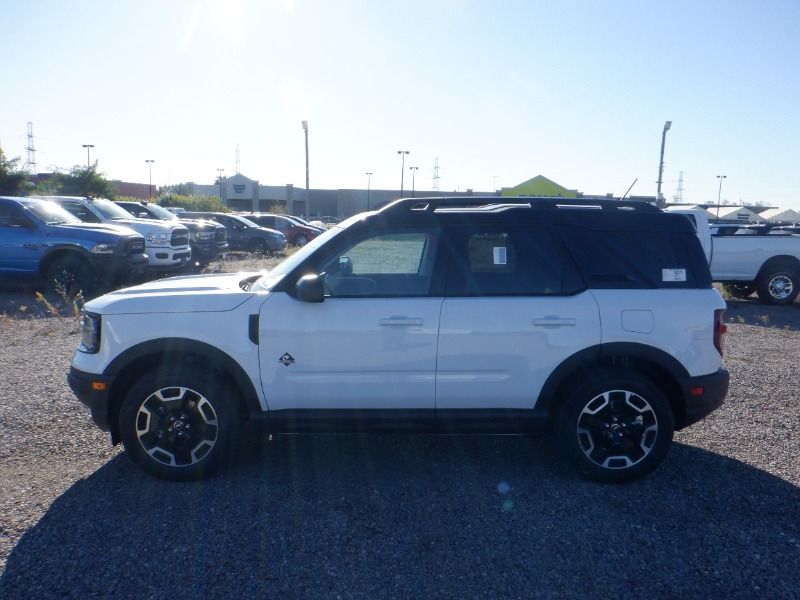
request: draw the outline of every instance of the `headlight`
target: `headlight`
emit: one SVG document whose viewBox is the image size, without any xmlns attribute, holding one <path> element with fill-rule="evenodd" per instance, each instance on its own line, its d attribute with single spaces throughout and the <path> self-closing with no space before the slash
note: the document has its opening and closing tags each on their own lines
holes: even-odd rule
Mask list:
<svg viewBox="0 0 800 600">
<path fill-rule="evenodd" d="M 203 231 L 197 233 L 197 239 L 199 240 L 203 240 L 207 241 L 209 240 L 213 240 L 216 234 L 212 231 Z"/>
<path fill-rule="evenodd" d="M 169 234 L 164 232 L 151 232 L 146 235 L 146 240 L 151 243 L 162 244 L 166 244 L 169 239 Z"/>
<path fill-rule="evenodd" d="M 85 313 L 83 317 L 81 335 L 81 343 L 78 351 L 88 353 L 98 353 L 100 346 L 101 322 L 100 315 L 89 313 Z"/>
<path fill-rule="evenodd" d="M 91 250 L 92 253 L 97 254 L 112 254 L 115 252 L 116 246 L 115 244 L 97 243 Z"/>
</svg>

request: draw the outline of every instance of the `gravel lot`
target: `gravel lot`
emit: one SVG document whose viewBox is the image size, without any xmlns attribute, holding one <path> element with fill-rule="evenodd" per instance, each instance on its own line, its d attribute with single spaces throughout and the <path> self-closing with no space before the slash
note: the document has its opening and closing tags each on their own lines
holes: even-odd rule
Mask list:
<svg viewBox="0 0 800 600">
<path fill-rule="evenodd" d="M 0 318 L 0 598 L 325 597 L 361 598 L 408 597 L 800 597 L 800 459 L 800 400 L 797 361 L 800 351 L 800 305 L 768 308 L 751 301 L 731 301 L 725 363 L 732 373 L 731 392 L 723 409 L 678 435 L 666 462 L 647 479 L 627 486 L 596 485 L 573 475 L 546 441 L 514 437 L 289 436 L 247 447 L 239 462 L 208 482 L 180 484 L 161 482 L 144 474 L 92 424 L 88 412 L 70 393 L 64 377 L 79 336 L 73 319 Z M 0 293 L 4 306 L 15 306 L 19 297 Z"/>
</svg>

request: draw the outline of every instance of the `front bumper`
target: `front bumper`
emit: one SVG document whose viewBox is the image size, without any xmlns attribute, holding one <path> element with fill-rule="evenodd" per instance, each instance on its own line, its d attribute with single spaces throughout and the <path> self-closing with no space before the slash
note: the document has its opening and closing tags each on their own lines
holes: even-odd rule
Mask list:
<svg viewBox="0 0 800 600">
<path fill-rule="evenodd" d="M 192 255 L 191 246 L 177 248 L 167 247 L 148 247 L 147 251 L 149 259 L 149 268 L 154 271 L 166 271 L 179 270 L 185 266 L 191 259 Z"/>
<path fill-rule="evenodd" d="M 112 376 L 99 375 L 91 373 L 87 373 L 71 367 L 67 376 L 68 384 L 75 395 L 82 403 L 90 408 L 93 421 L 102 431 L 110 431 L 109 414 L 109 394 L 113 380 Z"/>
<path fill-rule="evenodd" d="M 684 402 L 684 417 L 682 422 L 678 423 L 676 429 L 682 429 L 702 419 L 722 405 L 728 390 L 730 377 L 728 370 L 722 369 L 710 375 L 695 377 L 690 377 L 680 381 Z"/>
<path fill-rule="evenodd" d="M 133 278 L 142 275 L 146 270 L 148 263 L 148 256 L 145 254 L 136 254 L 125 257 L 109 256 L 99 255 L 92 258 L 92 266 L 99 275 L 101 279 L 113 284 Z"/>
</svg>

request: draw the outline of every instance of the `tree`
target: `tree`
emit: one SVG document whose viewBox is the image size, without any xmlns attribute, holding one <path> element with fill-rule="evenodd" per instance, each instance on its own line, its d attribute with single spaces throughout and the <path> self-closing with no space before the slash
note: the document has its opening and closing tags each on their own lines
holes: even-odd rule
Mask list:
<svg viewBox="0 0 800 600">
<path fill-rule="evenodd" d="M 0 149 L 0 195 L 4 195 L 15 196 L 24 195 L 28 182 L 28 176 L 26 172 L 18 167 L 20 158 L 7 159 L 1 147 Z"/>
<path fill-rule="evenodd" d="M 93 197 L 115 198 L 118 192 L 115 186 L 97 171 L 97 162 L 89 167 L 74 166 L 68 173 L 59 173 L 54 176 L 54 186 L 57 190 L 58 195 L 67 195 Z"/>
</svg>

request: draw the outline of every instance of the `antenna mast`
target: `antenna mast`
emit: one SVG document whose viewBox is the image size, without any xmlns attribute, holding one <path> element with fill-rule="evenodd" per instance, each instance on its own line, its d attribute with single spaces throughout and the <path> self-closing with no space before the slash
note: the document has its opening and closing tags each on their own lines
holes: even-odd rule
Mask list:
<svg viewBox="0 0 800 600">
<path fill-rule="evenodd" d="M 432 188 L 435 192 L 439 190 L 439 178 L 440 180 L 439 171 L 439 158 L 436 156 L 433 171 L 432 184 Z"/>
<path fill-rule="evenodd" d="M 673 200 L 677 203 L 683 203 L 683 194 L 684 190 L 683 179 L 684 172 L 680 170 L 679 175 L 678 183 L 675 195 L 674 194 Z"/>
<path fill-rule="evenodd" d="M 33 122 L 27 122 L 27 155 L 26 168 L 28 172 L 34 175 L 37 174 L 37 168 L 35 156 L 34 138 L 33 131 Z"/>
</svg>

